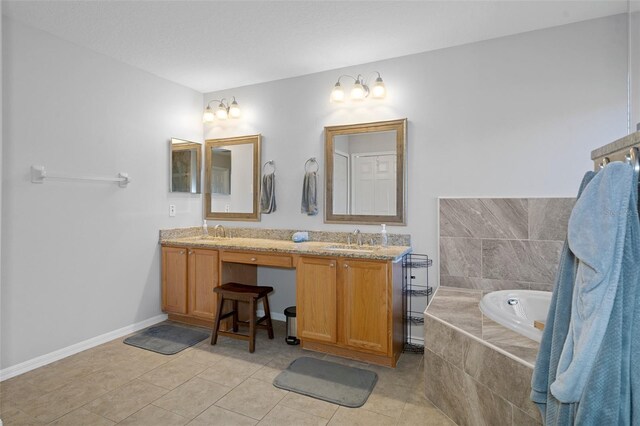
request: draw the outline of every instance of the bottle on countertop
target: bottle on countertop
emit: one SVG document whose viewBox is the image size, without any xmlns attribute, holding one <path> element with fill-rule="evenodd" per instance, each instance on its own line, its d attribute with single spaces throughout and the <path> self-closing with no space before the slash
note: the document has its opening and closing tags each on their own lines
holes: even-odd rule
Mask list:
<svg viewBox="0 0 640 426">
<path fill-rule="evenodd" d="M 382 224 L 382 228 L 380 232 L 380 242 L 381 246 L 385 247 L 388 246 L 388 237 L 386 228 L 386 224 Z"/>
<path fill-rule="evenodd" d="M 208 237 L 208 230 L 207 221 L 205 220 L 203 221 L 202 232 L 202 236 L 204 237 Z"/>
</svg>

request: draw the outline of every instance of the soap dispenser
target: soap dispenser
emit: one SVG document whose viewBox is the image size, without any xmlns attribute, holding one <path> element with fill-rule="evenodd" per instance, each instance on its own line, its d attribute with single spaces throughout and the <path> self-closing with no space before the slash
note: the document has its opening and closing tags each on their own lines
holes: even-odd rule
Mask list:
<svg viewBox="0 0 640 426">
<path fill-rule="evenodd" d="M 380 240 L 381 246 L 385 247 L 388 246 L 388 237 L 386 228 L 386 224 L 381 224 L 382 228 L 380 232 Z"/>
<path fill-rule="evenodd" d="M 203 221 L 202 232 L 202 237 L 208 237 L 208 230 L 207 221 L 205 220 Z"/>
</svg>

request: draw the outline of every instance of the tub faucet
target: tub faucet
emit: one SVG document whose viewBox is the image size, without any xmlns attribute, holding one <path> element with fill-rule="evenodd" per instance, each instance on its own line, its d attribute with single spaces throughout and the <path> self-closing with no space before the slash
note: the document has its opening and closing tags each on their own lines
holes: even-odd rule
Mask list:
<svg viewBox="0 0 640 426">
<path fill-rule="evenodd" d="M 218 230 L 221 230 L 222 236 L 222 238 L 225 238 L 226 235 L 224 226 L 223 225 L 217 224 L 214 228 L 214 237 L 218 237 Z"/>
<path fill-rule="evenodd" d="M 359 229 L 355 229 L 357 230 L 354 230 L 353 234 L 356 239 L 356 241 L 358 246 L 362 246 L 363 245 L 361 232 Z"/>
</svg>

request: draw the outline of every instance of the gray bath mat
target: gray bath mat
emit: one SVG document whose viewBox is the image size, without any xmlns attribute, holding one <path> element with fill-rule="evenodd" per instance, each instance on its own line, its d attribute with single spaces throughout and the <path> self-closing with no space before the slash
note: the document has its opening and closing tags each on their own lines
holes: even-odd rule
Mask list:
<svg viewBox="0 0 640 426">
<path fill-rule="evenodd" d="M 288 368 L 279 374 L 273 381 L 274 386 L 294 392 L 348 407 L 355 408 L 362 406 L 366 402 L 376 383 L 378 378 L 375 372 L 353 367 L 346 366 L 323 360 L 307 357 L 302 357 L 293 361 Z"/>
<path fill-rule="evenodd" d="M 198 328 L 173 324 L 162 324 L 162 325 L 150 327 L 124 340 L 124 343 L 130 345 L 166 355 L 171 355 L 179 352 L 209 337 L 209 333 Z"/>
</svg>

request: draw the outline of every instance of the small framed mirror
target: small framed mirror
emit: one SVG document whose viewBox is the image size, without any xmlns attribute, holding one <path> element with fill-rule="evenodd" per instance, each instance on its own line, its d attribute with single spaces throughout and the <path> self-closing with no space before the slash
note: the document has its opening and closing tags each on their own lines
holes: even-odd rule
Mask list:
<svg viewBox="0 0 640 426">
<path fill-rule="evenodd" d="M 201 193 L 201 144 L 180 139 L 172 138 L 170 142 L 170 192 L 178 192 L 198 194 Z"/>
<path fill-rule="evenodd" d="M 388 121 L 325 127 L 325 163 L 326 167 L 325 180 L 325 223 L 391 224 L 406 224 L 406 119 Z"/>
<path fill-rule="evenodd" d="M 256 221 L 260 220 L 259 202 L 260 156 L 261 135 L 256 135 L 220 139 L 213 139 L 205 141 L 205 175 L 206 179 L 205 202 L 205 219 Z"/>
</svg>

